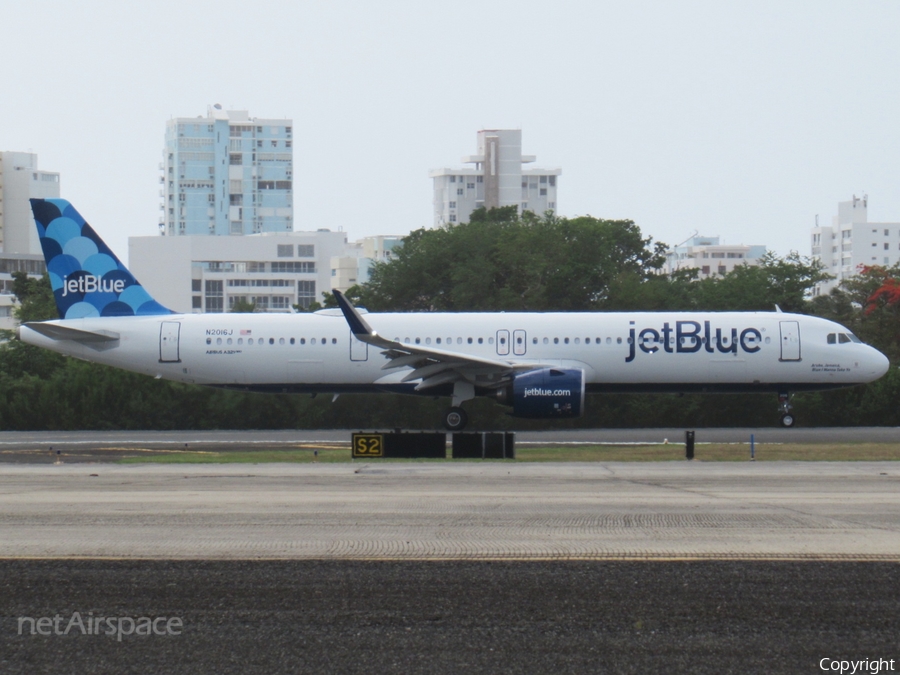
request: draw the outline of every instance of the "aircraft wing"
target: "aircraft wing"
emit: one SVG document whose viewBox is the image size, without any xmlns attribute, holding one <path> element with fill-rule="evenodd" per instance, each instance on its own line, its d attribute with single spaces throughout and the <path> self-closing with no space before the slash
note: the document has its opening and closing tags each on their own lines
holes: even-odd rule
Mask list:
<svg viewBox="0 0 900 675">
<path fill-rule="evenodd" d="M 413 370 L 402 378 L 403 383 L 422 379 L 416 387 L 418 391 L 442 384 L 463 380 L 474 382 L 478 380 L 480 385 L 489 387 L 502 385 L 514 371 L 543 367 L 538 364 L 516 364 L 508 361 L 480 357 L 419 345 L 406 344 L 379 336 L 340 291 L 334 290 L 333 294 L 354 336 L 361 341 L 382 349 L 382 353 L 390 360 L 381 369 L 386 370 L 408 366 Z"/>
</svg>

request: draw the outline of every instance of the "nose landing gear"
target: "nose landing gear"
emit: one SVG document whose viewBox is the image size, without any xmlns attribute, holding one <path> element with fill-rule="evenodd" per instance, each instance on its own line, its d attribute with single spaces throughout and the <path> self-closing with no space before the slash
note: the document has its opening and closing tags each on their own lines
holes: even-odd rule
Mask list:
<svg viewBox="0 0 900 675">
<path fill-rule="evenodd" d="M 778 393 L 778 398 L 779 404 L 778 408 L 781 413 L 781 425 L 786 428 L 794 427 L 795 422 L 795 418 L 793 414 L 791 414 L 792 406 L 790 402 L 790 394 L 786 392 Z"/>
</svg>

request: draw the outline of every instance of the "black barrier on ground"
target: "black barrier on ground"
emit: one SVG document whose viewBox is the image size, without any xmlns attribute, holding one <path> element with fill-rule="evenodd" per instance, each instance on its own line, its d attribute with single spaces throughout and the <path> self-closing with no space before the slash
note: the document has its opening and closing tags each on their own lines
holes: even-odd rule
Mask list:
<svg viewBox="0 0 900 675">
<path fill-rule="evenodd" d="M 446 433 L 422 432 L 417 433 L 401 432 L 360 432 L 352 434 L 352 458 L 446 458 Z"/>
<path fill-rule="evenodd" d="M 694 460 L 695 431 L 689 430 L 685 432 L 685 455 L 687 460 Z"/>
<path fill-rule="evenodd" d="M 502 433 L 482 432 L 472 432 L 468 433 L 453 433 L 452 438 L 452 458 L 457 459 L 515 459 L 515 434 L 511 432 Z"/>
</svg>

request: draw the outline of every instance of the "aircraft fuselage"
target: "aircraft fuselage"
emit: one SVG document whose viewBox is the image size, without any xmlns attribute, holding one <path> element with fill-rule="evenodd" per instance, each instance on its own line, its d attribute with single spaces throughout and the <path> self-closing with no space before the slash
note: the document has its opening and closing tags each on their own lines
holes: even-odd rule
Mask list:
<svg viewBox="0 0 900 675">
<path fill-rule="evenodd" d="M 836 323 L 810 316 L 770 312 L 736 312 L 706 313 L 644 312 L 640 313 L 465 313 L 369 314 L 365 317 L 380 336 L 410 345 L 518 364 L 584 370 L 586 391 L 711 391 L 794 391 L 838 388 L 873 381 L 886 372 L 888 360 L 877 350 L 848 337 L 850 332 Z M 18 334 L 23 341 L 71 356 L 170 380 L 259 391 L 290 392 L 412 391 L 416 382 L 400 382 L 410 372 L 408 368 L 381 369 L 388 362 L 379 349 L 354 338 L 340 312 L 305 314 L 193 314 L 139 317 L 100 317 L 47 322 L 89 333 L 104 332 L 118 337 L 103 343 L 51 338 L 24 325 Z M 475 382 L 478 389 L 491 389 L 490 378 Z M 429 388 L 428 395 L 447 392 Z"/>
</svg>

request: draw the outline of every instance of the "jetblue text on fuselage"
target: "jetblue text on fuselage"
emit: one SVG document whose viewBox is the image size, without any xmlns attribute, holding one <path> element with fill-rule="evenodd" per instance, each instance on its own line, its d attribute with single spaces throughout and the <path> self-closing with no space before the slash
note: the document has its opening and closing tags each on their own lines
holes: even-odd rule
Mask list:
<svg viewBox="0 0 900 675">
<path fill-rule="evenodd" d="M 695 353 L 703 349 L 709 353 L 737 353 L 739 348 L 746 353 L 755 353 L 761 349 L 762 337 L 761 331 L 755 328 L 749 327 L 738 332 L 737 328 L 712 328 L 710 321 L 704 321 L 702 325 L 697 321 L 675 321 L 674 329 L 669 322 L 664 322 L 661 329 L 649 327 L 638 330 L 634 326 L 634 322 L 630 322 L 629 335 L 629 354 L 624 361 L 631 362 L 635 359 L 638 349 L 647 354 L 654 354 L 661 349 L 668 353 Z"/>
<path fill-rule="evenodd" d="M 86 274 L 73 278 L 65 277 L 64 280 L 62 297 L 66 297 L 70 293 L 79 293 L 84 294 L 93 292 L 116 293 L 120 293 L 125 289 L 126 281 L 122 279 L 109 279 L 105 280 L 90 274 Z"/>
</svg>

